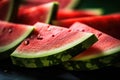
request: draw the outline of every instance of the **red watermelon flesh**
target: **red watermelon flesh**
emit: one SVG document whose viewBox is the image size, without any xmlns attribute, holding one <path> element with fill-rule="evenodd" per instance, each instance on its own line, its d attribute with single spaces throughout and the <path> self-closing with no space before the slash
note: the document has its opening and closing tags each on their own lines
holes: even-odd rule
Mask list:
<svg viewBox="0 0 120 80">
<path fill-rule="evenodd" d="M 87 33 L 81 33 L 81 34 L 80 36 L 76 30 L 76 32 L 72 32 L 72 31 L 66 28 L 61 27 L 51 26 L 48 24 L 40 23 L 36 23 L 35 26 L 37 26 L 33 34 L 30 38 L 29 40 L 29 37 L 26 41 L 28 40 L 30 43 L 31 44 L 25 45 L 24 42 L 19 47 L 17 50 L 21 51 L 25 52 L 23 51 L 29 51 L 27 52 L 29 55 L 29 52 L 34 52 L 32 51 L 37 52 L 38 52 L 42 50 L 42 51 L 51 49 L 52 47 L 53 49 L 61 46 L 67 44 L 72 41 L 76 39 L 75 38 L 81 37 Z M 71 38 L 74 37 L 73 39 Z"/>
<path fill-rule="evenodd" d="M 0 20 L 5 20 L 7 16 L 7 14 L 9 7 L 10 0 L 0 0 Z"/>
<path fill-rule="evenodd" d="M 15 22 L 25 24 L 32 25 L 39 21 L 39 22 L 50 23 L 51 19 L 53 19 L 57 11 L 58 4 L 55 2 L 50 2 L 52 3 L 48 3 L 36 6 L 29 8 L 25 9 L 27 8 L 24 9 L 24 7 L 20 7 L 18 14 L 18 16 Z"/>
<path fill-rule="evenodd" d="M 89 16 L 93 17 L 91 16 L 97 16 L 101 14 L 103 12 L 96 10 L 97 11 L 93 10 L 71 10 L 65 9 L 61 9 L 59 10 L 58 11 L 57 16 L 57 20 L 67 19 L 72 18 L 85 17 L 91 17 Z"/>
<path fill-rule="evenodd" d="M 80 31 L 87 32 L 91 32 L 95 34 L 98 38 L 98 41 L 94 44 L 88 49 L 84 51 L 78 55 L 72 58 L 72 60 L 82 60 L 94 58 L 98 57 L 112 54 L 120 50 L 120 40 L 113 37 L 109 35 L 95 29 L 84 24 L 77 22 L 75 23 L 69 28 L 74 29 Z M 116 51 L 112 51 L 112 49 L 114 49 L 117 48 L 117 50 Z M 104 51 L 107 51 L 111 50 L 111 52 L 108 52 L 108 53 Z"/>
<path fill-rule="evenodd" d="M 90 17 L 78 18 L 74 18 L 62 20 L 60 20 L 53 22 L 53 24 L 61 26 L 69 27 L 71 25 L 75 22 L 80 22 L 88 25 L 103 32 L 113 36 L 116 38 L 120 39 L 120 34 L 119 36 L 120 32 L 119 29 L 120 31 L 120 14 L 119 13 L 115 13 L 113 14 L 98 16 Z"/>
<path fill-rule="evenodd" d="M 25 37 L 29 35 L 29 34 L 33 29 L 34 28 L 27 25 L 24 25 L 11 23 L 0 21 L 0 53 L 1 53 L 10 49 L 14 47 L 20 43 Z"/>
<path fill-rule="evenodd" d="M 60 8 L 64 9 L 63 8 L 74 8 L 74 6 L 76 6 L 78 1 L 79 2 L 80 0 L 25 0 L 25 1 L 23 5 L 25 7 L 28 8 L 29 7 L 37 6 L 38 5 L 44 4 L 50 2 L 56 1 L 59 2 L 60 5 Z M 76 5 L 75 4 L 76 4 Z"/>
</svg>

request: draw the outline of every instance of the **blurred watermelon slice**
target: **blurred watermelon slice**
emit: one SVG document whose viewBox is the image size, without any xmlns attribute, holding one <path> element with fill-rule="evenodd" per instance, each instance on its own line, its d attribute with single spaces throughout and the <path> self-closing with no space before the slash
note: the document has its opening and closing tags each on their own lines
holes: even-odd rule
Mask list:
<svg viewBox="0 0 120 80">
<path fill-rule="evenodd" d="M 14 2 L 14 0 L 0 0 L 0 20 L 7 20 L 8 21 L 11 15 Z"/>
<path fill-rule="evenodd" d="M 8 57 L 12 52 L 17 45 L 21 42 L 32 32 L 33 28 L 32 26 L 26 25 L 16 24 L 8 22 L 2 21 L 0 21 L 0 59 L 6 57 Z"/>
<path fill-rule="evenodd" d="M 12 21 L 14 18 L 14 16 L 15 18 L 19 7 L 20 1 L 20 0 L 15 1 L 17 0 L 0 0 L 0 20 L 8 21 Z"/>
<path fill-rule="evenodd" d="M 66 9 L 70 8 L 68 9 L 76 8 L 81 1 L 82 0 L 24 0 L 24 4 L 26 4 L 23 6 L 29 7 L 38 5 L 46 3 L 55 1 L 59 2 L 60 6 L 60 8 L 68 8 Z"/>
<path fill-rule="evenodd" d="M 98 41 L 89 48 L 78 55 L 74 57 L 69 61 L 64 63 L 64 67 L 65 65 L 66 69 L 71 70 L 78 70 L 76 71 L 85 70 L 93 70 L 102 68 L 107 66 L 111 66 L 117 63 L 119 63 L 120 60 L 119 56 L 120 58 L 120 40 L 113 37 L 104 33 L 93 28 L 81 23 L 77 22 L 73 24 L 70 28 L 78 31 L 87 32 L 91 32 L 95 34 L 98 38 Z M 115 29 L 114 26 L 113 29 Z"/>
<path fill-rule="evenodd" d="M 57 3 L 59 2 L 51 2 L 47 3 L 40 5 L 28 8 L 24 8 L 22 5 L 19 9 L 18 15 L 16 20 L 15 18 L 15 22 L 19 23 L 32 25 L 36 23 L 37 22 L 51 23 L 51 21 L 55 19 L 59 4 Z"/>
</svg>

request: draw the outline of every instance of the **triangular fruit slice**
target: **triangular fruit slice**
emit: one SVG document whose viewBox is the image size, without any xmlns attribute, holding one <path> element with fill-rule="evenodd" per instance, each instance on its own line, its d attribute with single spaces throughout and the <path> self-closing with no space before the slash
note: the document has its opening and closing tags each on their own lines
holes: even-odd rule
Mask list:
<svg viewBox="0 0 120 80">
<path fill-rule="evenodd" d="M 65 63 L 64 62 L 64 66 L 67 68 L 65 69 L 72 70 L 90 70 L 99 69 L 107 66 L 111 66 L 117 63 L 119 63 L 120 59 L 119 56 L 120 58 L 120 40 L 113 37 L 97 30 L 84 24 L 77 22 L 75 23 L 69 28 L 73 29 L 86 32 L 91 32 L 95 34 L 98 38 L 98 41 L 89 48 L 78 55 L 74 57 L 69 61 Z M 115 29 L 114 26 L 113 29 Z"/>
<path fill-rule="evenodd" d="M 113 14 L 103 15 L 99 16 L 89 17 L 78 18 L 74 18 L 62 20 L 60 20 L 53 22 L 54 25 L 65 26 L 65 27 L 69 27 L 75 22 L 80 22 L 88 25 L 103 32 L 115 37 L 116 38 L 120 39 L 119 33 L 120 27 L 120 13 L 115 13 Z M 114 28 L 116 29 L 113 29 Z"/>
<path fill-rule="evenodd" d="M 14 7 L 15 1 L 16 0 L 0 0 L 0 20 L 2 20 L 9 21 L 13 12 L 14 8 L 13 5 Z"/>
<path fill-rule="evenodd" d="M 31 36 L 24 41 L 11 55 L 11 56 L 13 63 L 13 64 L 18 65 L 23 67 L 34 68 L 41 67 L 45 67 L 59 64 L 60 63 L 68 60 L 74 56 L 78 53 L 84 50 L 89 47 L 94 43 L 98 40 L 97 39 L 94 34 L 90 33 L 81 32 L 72 30 L 72 29 L 65 28 L 51 25 L 43 23 L 36 23 L 35 26 L 36 26 L 35 30 Z"/>
<path fill-rule="evenodd" d="M 28 25 L 32 25 L 39 21 L 39 22 L 50 23 L 51 23 L 51 21 L 55 19 L 56 13 L 58 9 L 59 4 L 56 2 L 50 2 L 52 3 L 48 3 L 36 6 L 29 8 L 24 8 L 24 6 L 21 6 L 19 10 L 17 19 L 17 23 L 28 24 Z"/>
<path fill-rule="evenodd" d="M 10 53 L 14 50 L 13 48 L 15 47 L 21 42 L 32 32 L 33 28 L 31 25 L 31 27 L 27 25 L 24 25 L 11 23 L 0 21 L 0 59 L 4 57 L 2 56 L 9 57 L 7 56 L 11 54 Z"/>
</svg>

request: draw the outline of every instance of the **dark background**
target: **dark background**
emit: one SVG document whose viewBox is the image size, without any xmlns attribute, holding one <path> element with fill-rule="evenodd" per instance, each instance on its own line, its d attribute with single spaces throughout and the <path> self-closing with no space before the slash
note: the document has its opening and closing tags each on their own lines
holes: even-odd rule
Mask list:
<svg viewBox="0 0 120 80">
<path fill-rule="evenodd" d="M 80 9 L 89 8 L 100 8 L 104 10 L 104 14 L 115 13 L 116 12 L 120 12 L 120 0 L 81 0 L 81 2 L 82 2 L 78 8 Z"/>
<path fill-rule="evenodd" d="M 9 59 L 5 59 L 7 60 L 0 61 L 0 80 L 120 80 L 120 68 L 114 67 L 105 67 L 97 70 L 85 71 L 68 71 L 60 67 L 59 65 L 46 68 L 32 69 L 27 68 L 23 68 L 16 66 L 12 65 L 11 60 Z"/>
<path fill-rule="evenodd" d="M 108 79 L 113 80 L 120 80 L 120 75 L 119 77 L 120 69 L 120 68 L 112 67 L 106 67 L 98 70 L 84 71 L 69 71 L 65 70 L 58 66 L 49 67 L 49 68 L 36 69 L 20 68 L 16 66 L 12 65 L 11 61 L 9 60 L 11 59 L 5 59 L 7 60 L 0 61 L 0 80 L 110 80 Z M 83 0 L 79 7 L 79 9 L 90 8 L 102 8 L 104 10 L 104 14 L 107 14 L 116 12 L 120 12 L 120 0 Z"/>
</svg>

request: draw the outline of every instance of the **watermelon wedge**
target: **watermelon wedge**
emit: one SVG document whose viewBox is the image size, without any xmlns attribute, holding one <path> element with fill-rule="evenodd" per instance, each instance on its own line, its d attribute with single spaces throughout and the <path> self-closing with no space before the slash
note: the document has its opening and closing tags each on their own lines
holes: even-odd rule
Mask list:
<svg viewBox="0 0 120 80">
<path fill-rule="evenodd" d="M 11 56 L 13 63 L 14 64 L 22 67 L 33 68 L 37 68 L 46 67 L 59 64 L 60 63 L 68 60 L 74 56 L 78 53 L 86 49 L 91 46 L 91 45 L 97 41 L 97 39 L 94 34 L 90 33 L 86 33 L 72 30 L 72 29 L 65 28 L 51 25 L 43 23 L 36 23 L 35 26 L 36 26 L 34 31 L 30 36 L 29 38 L 28 38 L 24 41 L 20 45 L 11 55 Z"/>
<path fill-rule="evenodd" d="M 82 52 L 76 56 L 74 57 L 69 61 L 64 63 L 64 67 L 69 70 L 78 70 L 76 71 L 83 70 L 93 70 L 102 68 L 107 66 L 111 66 L 119 62 L 120 60 L 120 40 L 113 37 L 104 33 L 93 28 L 81 23 L 77 22 L 73 24 L 70 28 L 71 29 L 87 32 L 91 32 L 95 34 L 97 36 L 98 40 L 98 41 L 89 48 L 86 50 Z M 115 29 L 114 26 L 113 29 Z"/>
<path fill-rule="evenodd" d="M 56 2 L 52 2 L 48 3 L 36 6 L 29 8 L 24 8 L 22 5 L 19 10 L 17 19 L 14 20 L 17 20 L 17 23 L 28 24 L 28 25 L 32 25 L 39 21 L 39 22 L 50 23 L 51 23 L 51 21 L 55 19 L 56 13 L 58 9 L 59 4 Z"/>
<path fill-rule="evenodd" d="M 100 9 L 90 9 L 76 10 L 63 9 L 59 9 L 61 10 L 58 10 L 57 15 L 57 20 L 68 19 L 73 18 L 77 18 L 80 17 L 78 18 L 83 17 L 91 17 L 95 16 L 102 15 L 103 11 Z"/>
<path fill-rule="evenodd" d="M 23 4 L 24 3 L 23 5 L 27 7 L 30 7 L 43 4 L 55 1 L 59 2 L 60 6 L 60 9 L 73 9 L 79 6 L 79 5 L 81 1 L 82 0 L 24 0 Z"/>
<path fill-rule="evenodd" d="M 74 23 L 75 22 L 80 22 L 88 25 L 103 32 L 115 37 L 116 38 L 120 39 L 119 33 L 120 27 L 120 13 L 116 13 L 112 14 L 99 16 L 89 17 L 78 18 L 74 18 L 62 20 L 58 20 L 52 23 L 55 25 L 63 26 L 68 27 Z M 115 29 L 113 29 L 114 26 Z"/>
<path fill-rule="evenodd" d="M 33 28 L 31 25 L 31 27 L 27 25 L 23 25 L 19 24 L 10 23 L 2 21 L 0 21 L 0 59 L 5 58 L 2 56 L 8 57 L 8 55 L 10 55 L 14 49 L 12 48 L 14 48 L 21 42 L 32 32 Z"/>
<path fill-rule="evenodd" d="M 2 20 L 9 21 L 11 18 L 14 11 L 14 8 L 15 0 L 0 0 L 0 20 Z"/>
<path fill-rule="evenodd" d="M 9 22 L 13 22 L 13 21 L 15 18 L 17 14 L 19 6 L 21 2 L 21 0 L 16 0 L 18 1 L 14 0 L 0 0 L 0 20 L 9 21 Z"/>
</svg>

